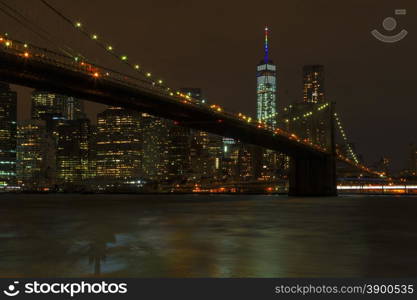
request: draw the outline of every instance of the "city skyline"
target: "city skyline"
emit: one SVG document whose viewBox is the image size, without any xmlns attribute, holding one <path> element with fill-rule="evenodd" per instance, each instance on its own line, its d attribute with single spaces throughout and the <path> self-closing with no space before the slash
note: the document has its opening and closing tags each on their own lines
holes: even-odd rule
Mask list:
<svg viewBox="0 0 417 300">
<path fill-rule="evenodd" d="M 417 105 L 416 51 L 417 3 L 406 0 L 396 4 L 376 0 L 343 2 L 295 0 L 262 2 L 169 0 L 158 1 L 0 0 L 0 34 L 0 252 L 3 262 L 0 267 L 5 283 L 2 292 L 8 296 L 42 295 L 83 296 L 105 294 L 110 297 L 147 291 L 154 279 L 164 278 L 172 295 L 185 288 L 184 298 L 193 292 L 187 278 L 248 278 L 241 291 L 246 296 L 257 293 L 249 283 L 254 277 L 260 286 L 259 298 L 318 295 L 413 294 L 415 285 L 400 278 L 414 278 L 417 271 L 416 211 L 417 207 L 417 133 L 415 129 Z M 233 298 L 237 288 L 234 280 L 230 295 L 227 291 L 228 285 L 212 286 L 206 294 L 211 298 Z M 371 282 L 366 278 L 393 278 L 396 282 Z M 342 279 L 328 284 L 314 278 Z M 185 285 L 176 280 L 170 288 L 170 278 L 183 278 Z M 207 289 L 206 283 L 200 282 L 197 293 Z M 149 278 L 144 291 L 139 278 Z M 60 279 L 51 285 L 47 278 Z M 152 288 L 152 296 L 162 289 Z M 284 281 L 293 277 L 294 285 Z M 126 281 L 111 283 L 111 278 Z M 305 276 L 311 284 L 301 283 Z"/>
<path fill-rule="evenodd" d="M 115 44 L 140 61 L 146 61 L 146 67 L 158 74 L 169 74 L 170 69 L 177 70 L 175 78 L 163 78 L 174 86 L 197 86 L 204 89 L 209 100 L 232 109 L 241 108 L 244 112 L 255 116 L 254 91 L 256 83 L 248 70 L 258 63 L 261 52 L 259 46 L 263 39 L 262 28 L 268 23 L 274 38 L 271 42 L 272 54 L 280 67 L 280 77 L 279 106 L 285 106 L 302 97 L 302 66 L 308 64 L 323 64 L 327 71 L 326 89 L 329 100 L 337 102 L 338 109 L 344 112 L 343 119 L 348 128 L 348 135 L 367 160 L 372 161 L 384 156 L 392 158 L 395 169 L 404 168 L 405 160 L 401 158 L 409 143 L 417 140 L 417 135 L 406 130 L 414 125 L 412 110 L 404 108 L 414 104 L 417 95 L 413 88 L 414 82 L 412 78 L 414 45 L 412 34 L 398 44 L 387 45 L 375 40 L 368 31 L 381 27 L 382 19 L 393 14 L 393 7 L 389 2 L 371 1 L 360 3 L 360 11 L 353 2 L 344 8 L 344 17 L 339 19 L 334 14 L 342 7 L 323 1 L 314 5 L 303 1 L 280 3 L 270 3 L 271 8 L 266 15 L 249 14 L 255 9 L 250 5 L 244 6 L 241 11 L 242 17 L 237 19 L 233 26 L 227 26 L 227 15 L 233 14 L 233 1 L 223 4 L 214 2 L 211 7 L 203 7 L 207 12 L 202 16 L 205 21 L 211 11 L 220 11 L 220 17 L 217 23 L 209 26 L 202 22 L 194 28 L 188 28 L 185 20 L 175 20 L 171 29 L 156 24 L 151 31 L 147 30 L 149 22 L 155 15 L 151 14 L 138 20 L 128 17 L 123 20 L 112 15 L 114 8 L 94 1 L 77 6 L 60 1 L 53 1 L 56 5 L 80 20 L 85 20 L 91 28 L 111 39 Z M 184 1 L 176 3 L 160 3 L 158 13 L 169 18 L 168 9 L 193 19 L 199 9 L 199 5 Z M 403 1 L 404 6 L 408 8 L 409 15 L 401 19 L 400 26 L 413 28 L 415 20 L 411 15 L 417 8 L 413 1 Z M 124 41 L 132 38 L 122 33 L 130 26 L 137 28 L 138 33 L 131 44 Z M 101 15 L 91 21 L 88 16 L 95 11 L 97 4 L 101 7 Z M 396 116 L 395 129 L 386 122 L 394 111 Z M 136 5 L 130 1 L 123 7 L 134 14 Z M 184 36 L 170 35 L 173 30 L 195 33 Z M 93 115 L 99 111 L 95 105 L 87 104 L 87 111 L 94 111 Z M 177 45 L 168 54 L 163 46 L 173 44 Z M 192 76 L 198 69 L 203 70 L 201 77 Z M 36 4 L 24 2 L 26 11 Z M 28 98 L 23 97 L 21 108 L 27 105 Z M 317 32 L 313 39 L 309 34 L 309 29 Z M 147 40 L 147 45 L 141 48 L 141 40 Z M 359 124 L 370 123 L 364 129 Z M 61 25 L 56 29 L 63 30 L 67 27 Z M 158 57 L 162 58 L 163 64 L 158 63 Z M 390 139 L 390 144 L 385 141 L 387 135 Z M 233 53 L 233 59 L 225 53 Z M 49 23 L 39 18 L 40 23 Z M 194 66 L 191 61 L 200 61 Z M 378 114 L 373 110 L 378 105 Z M 393 111 L 391 102 L 396 103 Z M 243 23 L 243 19 L 253 20 Z M 106 19 L 114 20 L 107 24 Z M 317 21 L 314 16 L 321 16 Z M 226 89 L 224 82 L 229 82 Z M 359 109 L 364 113 L 357 113 Z"/>
</svg>

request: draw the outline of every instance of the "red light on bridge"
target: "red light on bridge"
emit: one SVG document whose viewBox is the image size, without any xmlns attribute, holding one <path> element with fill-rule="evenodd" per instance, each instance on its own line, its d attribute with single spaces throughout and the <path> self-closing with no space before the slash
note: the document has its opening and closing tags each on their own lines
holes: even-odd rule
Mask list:
<svg viewBox="0 0 417 300">
<path fill-rule="evenodd" d="M 180 123 L 181 122 L 175 121 L 174 120 L 174 125 L 179 125 Z"/>
<path fill-rule="evenodd" d="M 218 123 L 223 123 L 223 120 L 219 120 L 221 119 L 217 120 Z"/>
</svg>

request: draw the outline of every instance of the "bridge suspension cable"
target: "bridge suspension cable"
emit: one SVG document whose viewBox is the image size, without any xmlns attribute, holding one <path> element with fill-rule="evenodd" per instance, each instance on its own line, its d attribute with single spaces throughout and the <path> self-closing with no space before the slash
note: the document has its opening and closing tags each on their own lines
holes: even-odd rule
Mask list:
<svg viewBox="0 0 417 300">
<path fill-rule="evenodd" d="M 346 147 L 347 147 L 348 155 L 350 155 L 354 162 L 358 164 L 360 163 L 358 158 L 356 154 L 353 150 L 350 143 L 349 142 L 344 128 L 341 121 L 339 114 L 336 112 L 335 111 L 334 115 L 337 126 L 339 130 L 339 132 L 342 138 L 345 143 Z"/>
<path fill-rule="evenodd" d="M 117 52 L 115 47 L 109 43 L 102 40 L 97 33 L 89 32 L 82 23 L 78 21 L 74 21 L 65 15 L 55 7 L 45 0 L 39 0 L 53 12 L 69 24 L 98 45 L 102 49 L 109 54 L 118 60 L 118 61 L 123 63 L 142 76 L 142 77 L 153 85 L 158 85 L 168 91 L 171 91 L 171 88 L 167 87 L 162 79 L 156 80 L 151 79 L 153 73 L 144 71 L 139 64 L 131 63 L 128 58 L 128 56 L 122 53 Z"/>
<path fill-rule="evenodd" d="M 77 54 L 72 48 L 67 45 L 63 44 L 53 37 L 50 33 L 28 17 L 23 14 L 16 9 L 4 2 L 4 1 L 0 0 L 0 10 L 7 16 L 15 21 L 21 25 L 27 30 L 33 33 L 43 40 L 53 45 L 60 51 L 66 55 L 71 56 L 69 57 L 81 56 L 81 54 Z"/>
</svg>

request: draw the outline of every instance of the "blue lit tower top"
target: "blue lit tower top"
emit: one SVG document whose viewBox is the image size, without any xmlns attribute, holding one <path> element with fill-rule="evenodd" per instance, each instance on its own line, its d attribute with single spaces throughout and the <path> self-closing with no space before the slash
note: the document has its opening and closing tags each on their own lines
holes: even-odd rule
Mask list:
<svg viewBox="0 0 417 300">
<path fill-rule="evenodd" d="M 265 27 L 265 40 L 264 44 L 265 50 L 265 55 L 264 60 L 266 64 L 268 63 L 269 59 L 269 48 L 268 39 L 269 31 L 268 27 Z"/>
<path fill-rule="evenodd" d="M 276 110 L 277 102 L 277 88 L 276 71 L 276 67 L 273 63 L 269 58 L 269 30 L 267 26 L 265 29 L 264 54 L 264 58 L 257 67 L 257 116 L 258 120 L 265 122 L 269 126 L 275 128 L 277 121 L 277 108 Z"/>
</svg>

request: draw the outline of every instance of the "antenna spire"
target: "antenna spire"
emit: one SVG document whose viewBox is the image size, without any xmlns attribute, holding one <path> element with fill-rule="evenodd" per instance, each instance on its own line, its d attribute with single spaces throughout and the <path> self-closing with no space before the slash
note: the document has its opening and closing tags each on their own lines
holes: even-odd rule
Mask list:
<svg viewBox="0 0 417 300">
<path fill-rule="evenodd" d="M 265 28 L 265 46 L 264 44 L 265 50 L 265 55 L 264 59 L 266 64 L 268 63 L 269 59 L 269 45 L 268 41 L 269 29 L 267 25 Z"/>
</svg>

